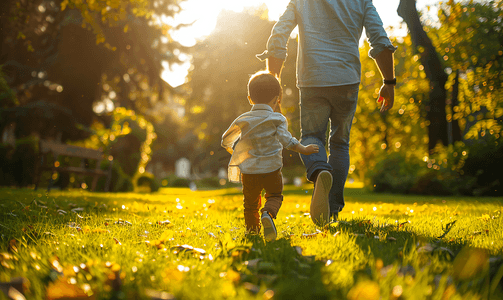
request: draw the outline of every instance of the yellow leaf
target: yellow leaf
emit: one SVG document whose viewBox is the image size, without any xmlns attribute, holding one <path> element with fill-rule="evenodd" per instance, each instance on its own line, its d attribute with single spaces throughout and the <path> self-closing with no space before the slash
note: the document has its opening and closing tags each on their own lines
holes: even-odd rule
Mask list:
<svg viewBox="0 0 503 300">
<path fill-rule="evenodd" d="M 166 241 L 171 240 L 169 239 L 173 238 L 173 231 L 169 230 L 165 230 L 167 231 L 164 231 L 159 239 L 159 240 L 163 242 Z"/>
<path fill-rule="evenodd" d="M 126 24 L 124 28 L 124 32 L 126 33 L 127 32 L 129 28 L 128 24 Z"/>
<path fill-rule="evenodd" d="M 68 4 L 68 0 L 63 0 L 65 1 L 62 1 L 61 5 L 61 9 L 63 12 L 66 8 Z"/>
<path fill-rule="evenodd" d="M 46 300 L 69 299 L 96 299 L 94 295 L 89 296 L 78 286 L 73 284 L 69 284 L 66 277 L 61 277 L 55 282 L 48 285 L 46 292 Z"/>
<path fill-rule="evenodd" d="M 379 286 L 376 282 L 370 281 L 364 281 L 360 282 L 350 290 L 347 296 L 348 299 L 353 300 L 376 300 L 380 299 L 380 291 Z"/>
<path fill-rule="evenodd" d="M 488 221 L 490 218 L 491 217 L 487 214 L 483 214 L 482 217 L 478 218 L 485 221 Z"/>
</svg>

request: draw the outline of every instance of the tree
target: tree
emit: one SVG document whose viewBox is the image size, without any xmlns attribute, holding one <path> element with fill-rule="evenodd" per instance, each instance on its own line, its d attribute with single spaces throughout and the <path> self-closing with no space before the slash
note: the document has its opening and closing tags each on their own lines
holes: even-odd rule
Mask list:
<svg viewBox="0 0 503 300">
<path fill-rule="evenodd" d="M 7 77 L 7 81 L 16 93 L 21 105 L 44 99 L 71 110 L 76 122 L 88 126 L 97 119 L 95 111 L 99 111 L 99 104 L 107 104 L 109 110 L 115 106 L 123 106 L 144 113 L 159 101 L 164 89 L 171 89 L 160 77 L 163 60 L 171 63 L 178 62 L 177 51 L 182 52 L 188 50 L 169 38 L 169 31 L 173 28 L 158 21 L 161 15 L 172 16 L 180 10 L 179 2 L 173 0 L 145 1 L 141 0 L 93 1 L 67 0 L 51 1 L 6 0 L 2 4 L 2 45 L 0 56 Z M 79 136 L 63 136 L 63 140 L 70 138 L 75 139 Z"/>
<path fill-rule="evenodd" d="M 435 48 L 427 34 L 424 30 L 419 18 L 415 0 L 401 0 L 398 9 L 398 14 L 406 23 L 408 27 L 412 42 L 415 47 L 415 52 L 418 53 L 425 73 L 430 82 L 430 87 L 429 98 L 424 108 L 427 112 L 427 117 L 429 122 L 428 129 L 428 138 L 429 136 L 428 147 L 431 153 L 439 141 L 444 145 L 448 145 L 446 112 L 445 110 L 447 93 L 445 87 L 448 77 L 443 69 L 444 67 Z"/>
</svg>

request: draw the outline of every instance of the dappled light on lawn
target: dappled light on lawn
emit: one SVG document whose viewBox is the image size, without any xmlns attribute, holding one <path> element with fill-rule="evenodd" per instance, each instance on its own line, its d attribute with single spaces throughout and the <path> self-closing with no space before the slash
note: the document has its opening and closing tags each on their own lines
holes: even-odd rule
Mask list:
<svg viewBox="0 0 503 300">
<path fill-rule="evenodd" d="M 310 219 L 309 208 L 312 186 L 306 185 L 298 187 L 286 185 L 282 209 L 275 221 L 279 233 L 276 241 L 266 242 L 262 235 L 250 235 L 245 232 L 242 207 L 242 195 L 239 188 L 201 191 L 193 191 L 188 188 L 164 188 L 156 193 L 146 194 L 124 193 L 110 194 L 82 191 L 55 191 L 46 195 L 28 190 L 0 189 L 1 206 L 0 225 L 3 240 L 0 245 L 1 285 L 14 287 L 28 299 L 107 299 L 129 295 L 137 299 L 163 298 L 170 299 L 200 299 L 201 292 L 211 298 L 262 299 L 302 297 L 307 299 L 317 297 L 360 299 L 393 299 L 417 294 L 420 299 L 436 295 L 453 296 L 468 292 L 479 295 L 488 291 L 494 295 L 501 295 L 497 274 L 503 263 L 503 245 L 501 209 L 503 199 L 401 196 L 368 194 L 362 189 L 346 189 L 347 203 L 338 220 L 324 227 L 316 227 Z M 487 281 L 490 285 L 476 285 Z"/>
</svg>

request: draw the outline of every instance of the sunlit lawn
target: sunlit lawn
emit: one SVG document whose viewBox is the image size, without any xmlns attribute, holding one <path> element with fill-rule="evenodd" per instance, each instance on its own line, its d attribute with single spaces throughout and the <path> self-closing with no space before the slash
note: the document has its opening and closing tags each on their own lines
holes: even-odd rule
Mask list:
<svg viewBox="0 0 503 300">
<path fill-rule="evenodd" d="M 499 282 L 503 274 L 502 260 L 503 244 L 502 198 L 462 198 L 369 194 L 360 189 L 346 189 L 346 208 L 340 215 L 340 221 L 324 229 L 315 227 L 308 216 L 311 186 L 301 188 L 286 186 L 283 205 L 277 218 L 278 240 L 266 244 L 261 236 L 245 236 L 241 191 L 235 188 L 211 191 L 193 191 L 181 188 L 165 189 L 153 194 L 108 194 L 77 191 L 41 191 L 0 189 L 0 211 L 1 253 L 0 282 L 11 282 L 18 289 L 23 289 L 27 299 L 57 299 L 65 296 L 71 299 L 137 299 L 413 299 L 499 299 L 503 296 Z M 8 292 L 10 284 L 3 284 L 2 289 Z M 19 287 L 20 276 L 24 282 L 24 288 Z"/>
</svg>

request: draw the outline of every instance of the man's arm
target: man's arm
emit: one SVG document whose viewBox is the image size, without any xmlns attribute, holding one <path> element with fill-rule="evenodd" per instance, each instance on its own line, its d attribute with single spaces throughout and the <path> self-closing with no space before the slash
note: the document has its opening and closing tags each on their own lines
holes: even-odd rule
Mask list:
<svg viewBox="0 0 503 300">
<path fill-rule="evenodd" d="M 295 14 L 296 9 L 295 6 L 294 1 L 290 1 L 285 11 L 274 26 L 266 46 L 266 51 L 256 57 L 262 61 L 266 60 L 266 64 L 268 71 L 275 75 L 276 77 L 280 78 L 283 63 L 287 55 L 287 43 L 291 33 L 297 25 L 297 20 Z"/>
<path fill-rule="evenodd" d="M 283 66 L 284 60 L 282 59 L 271 56 L 266 59 L 267 70 L 280 80 L 281 78 L 281 73 Z"/>
<path fill-rule="evenodd" d="M 378 67 L 384 80 L 393 80 L 395 77 L 393 59 L 393 54 L 396 49 L 392 44 L 384 30 L 382 21 L 371 0 L 366 0 L 365 4 L 364 21 L 364 26 L 371 48 L 368 55 L 375 60 Z M 378 103 L 382 103 L 380 111 L 384 112 L 392 108 L 394 103 L 394 84 L 383 84 L 380 90 L 378 101 Z"/>
<path fill-rule="evenodd" d="M 378 55 L 375 59 L 377 65 L 379 69 L 384 80 L 393 80 L 395 77 L 394 60 L 394 56 L 392 51 L 386 48 L 385 47 Z M 394 100 L 395 84 L 382 84 L 379 94 L 378 102 L 382 103 L 380 111 L 383 112 L 388 110 L 392 108 L 394 104 Z"/>
</svg>

